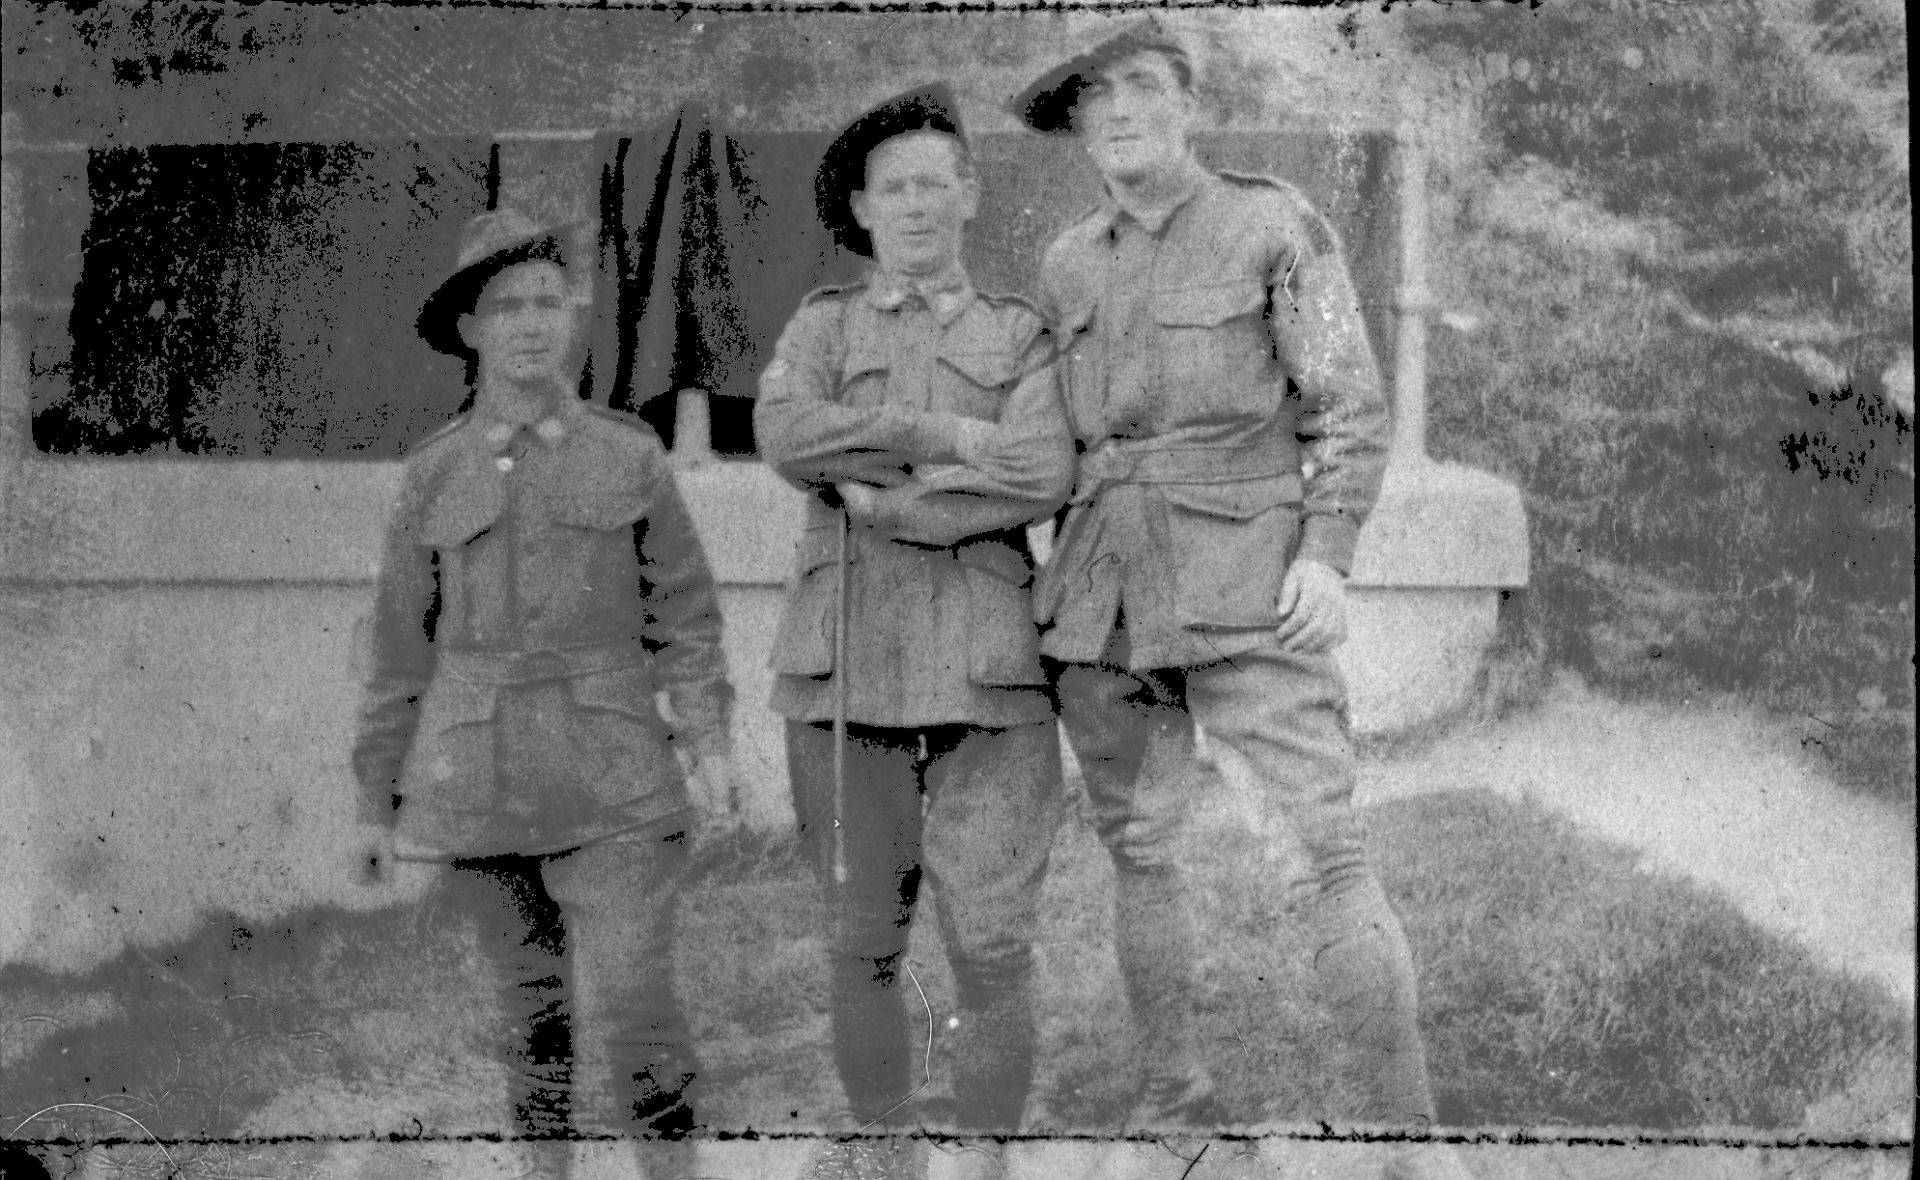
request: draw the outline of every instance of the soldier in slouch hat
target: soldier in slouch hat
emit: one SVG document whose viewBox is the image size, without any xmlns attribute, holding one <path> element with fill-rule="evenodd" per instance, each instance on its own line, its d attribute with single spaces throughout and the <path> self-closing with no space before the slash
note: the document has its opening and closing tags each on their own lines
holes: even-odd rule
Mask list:
<svg viewBox="0 0 1920 1180">
<path fill-rule="evenodd" d="M 1413 964 L 1400 924 L 1364 855 L 1343 685 L 1331 651 L 1345 637 L 1344 580 L 1360 527 L 1377 496 L 1386 460 L 1388 412 L 1357 298 L 1335 233 L 1294 187 L 1268 178 L 1215 173 L 1198 163 L 1188 139 L 1199 121 L 1191 54 L 1157 18 L 1136 19 L 1037 79 L 1010 106 L 1034 131 L 1075 136 L 1104 181 L 1105 198 L 1047 249 L 1041 279 L 1043 309 L 1059 334 L 1067 407 L 1083 454 L 1071 508 L 1034 594 L 1044 653 L 1057 663 L 1062 723 L 1084 770 L 1095 821 L 1117 869 L 1116 936 L 1119 959 L 1140 1037 L 1143 1082 L 1132 1125 L 1205 1125 L 1214 1112 L 1213 1085 L 1195 1020 L 1197 939 L 1178 839 L 1188 816 L 1196 724 L 1253 769 L 1271 822 L 1290 824 L 1311 856 L 1318 884 L 1306 911 L 1317 983 L 1348 1040 L 1368 1122 L 1422 1131 L 1435 1117 L 1417 1015 Z M 1391 1166 L 1407 1176 L 1460 1176 L 1448 1149 L 1398 1155 Z"/>
<path fill-rule="evenodd" d="M 1023 528 L 1063 503 L 1073 460 L 1054 375 L 1052 342 L 1029 305 L 976 290 L 961 262 L 962 233 L 978 202 L 972 163 L 947 89 L 934 85 L 891 99 L 853 121 L 828 148 L 815 175 L 819 215 L 844 247 L 875 262 L 865 281 L 809 294 L 790 322 L 762 379 L 754 426 L 767 462 L 809 496 L 796 568 L 773 652 L 774 709 L 786 718 L 789 764 L 803 838 L 815 857 L 830 906 L 830 1008 L 835 1060 L 857 1124 L 896 1125 L 925 1114 L 904 1105 L 921 1084 L 925 1026 L 903 957 L 923 873 L 958 987 L 958 1027 L 935 1047 L 952 1072 L 955 1123 L 964 1130 L 1010 1132 L 1020 1125 L 1033 1059 L 1032 940 L 1060 795 L 1053 704 L 1039 660 L 1028 592 L 1032 566 Z"/>
<path fill-rule="evenodd" d="M 673 906 L 701 813 L 730 814 L 735 790 L 728 735 L 729 701 L 715 583 L 656 436 L 639 421 L 580 400 L 585 314 L 591 291 L 568 232 L 502 209 L 474 219 L 463 238 L 457 268 L 427 301 L 416 326 L 429 345 L 468 360 L 473 408 L 411 454 L 385 540 L 372 633 L 372 661 L 353 758 L 367 816 L 389 829 L 383 855 L 444 862 L 443 905 L 474 920 L 502 1002 L 512 1117 L 525 1137 L 569 1138 L 581 1132 L 638 1137 L 653 1174 L 691 1172 L 693 1055 L 671 981 Z M 532 1149 L 537 1175 L 566 1175 L 576 1151 Z M 671 723 L 655 706 L 662 689 L 671 701 Z"/>
</svg>

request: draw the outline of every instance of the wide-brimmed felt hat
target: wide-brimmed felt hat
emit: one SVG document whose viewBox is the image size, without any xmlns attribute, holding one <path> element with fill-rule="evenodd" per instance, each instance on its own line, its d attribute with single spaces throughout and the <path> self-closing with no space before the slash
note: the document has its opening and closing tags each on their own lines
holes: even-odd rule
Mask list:
<svg viewBox="0 0 1920 1180">
<path fill-rule="evenodd" d="M 415 323 L 418 333 L 434 350 L 469 358 L 473 351 L 459 335 L 458 317 L 471 312 L 489 280 L 508 268 L 527 261 L 549 261 L 564 266 L 567 227 L 542 224 L 513 209 L 497 209 L 472 218 L 463 231 L 455 267 L 426 300 Z"/>
<path fill-rule="evenodd" d="M 867 160 L 872 151 L 887 140 L 916 131 L 931 131 L 951 135 L 966 141 L 952 93 L 946 84 L 936 82 L 896 95 L 859 116 L 837 135 L 824 153 L 815 173 L 816 210 L 820 219 L 840 246 L 857 255 L 872 258 L 871 236 L 855 221 L 850 194 L 865 188 Z"/>
<path fill-rule="evenodd" d="M 1034 130 L 1045 133 L 1072 133 L 1074 110 L 1080 95 L 1099 68 L 1143 51 L 1159 51 L 1178 59 L 1186 68 L 1189 81 L 1192 73 L 1191 59 L 1185 46 L 1158 18 L 1150 15 L 1130 22 L 1044 73 L 1009 102 L 1008 109 Z"/>
</svg>

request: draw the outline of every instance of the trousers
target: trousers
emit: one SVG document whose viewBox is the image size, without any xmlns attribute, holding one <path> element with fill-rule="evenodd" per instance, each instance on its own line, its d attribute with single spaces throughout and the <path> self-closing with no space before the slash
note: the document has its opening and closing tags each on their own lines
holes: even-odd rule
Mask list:
<svg viewBox="0 0 1920 1180">
<path fill-rule="evenodd" d="M 566 1138 L 581 1131 L 663 1140 L 682 1140 L 695 1128 L 689 1095 L 697 1075 L 689 1027 L 675 994 L 672 977 L 672 932 L 688 858 L 683 838 L 677 833 L 667 837 L 633 835 L 539 856 L 510 854 L 453 860 L 444 904 L 474 921 L 505 1019 L 497 1043 L 508 1064 L 510 1116 L 520 1133 L 530 1138 Z"/>
<path fill-rule="evenodd" d="M 966 1130 L 1007 1133 L 1018 1128 L 1031 1084 L 1034 1036 L 1032 944 L 1037 930 L 1039 898 L 1059 817 L 1060 769 L 1056 732 L 1051 721 L 998 730 L 957 724 L 911 729 L 849 725 L 840 830 L 846 870 L 844 883 L 834 873 L 833 733 L 830 725 L 788 722 L 787 744 L 801 838 L 828 898 L 831 1014 L 836 1064 L 855 1116 L 865 1122 L 887 1118 L 923 1084 L 925 1009 L 902 977 L 910 927 L 924 878 L 957 986 L 959 1028 L 946 1043 L 958 1123 Z"/>
<path fill-rule="evenodd" d="M 1194 794 L 1195 726 L 1245 760 L 1258 782 L 1266 823 L 1290 825 L 1311 860 L 1314 882 L 1302 916 L 1313 942 L 1314 980 L 1353 1053 L 1360 1110 L 1329 1113 L 1398 1126 L 1425 1126 L 1434 1114 L 1418 1014 L 1413 962 L 1400 922 L 1367 862 L 1361 820 L 1351 803 L 1356 776 L 1342 679 L 1330 655 L 1288 652 L 1273 641 L 1215 663 L 1195 667 L 1128 670 L 1125 634 L 1118 632 L 1099 663 L 1056 665 L 1062 724 L 1083 770 L 1094 825 L 1116 868 L 1116 948 L 1149 1074 L 1204 1071 L 1195 1011 L 1197 934 L 1182 840 Z"/>
</svg>

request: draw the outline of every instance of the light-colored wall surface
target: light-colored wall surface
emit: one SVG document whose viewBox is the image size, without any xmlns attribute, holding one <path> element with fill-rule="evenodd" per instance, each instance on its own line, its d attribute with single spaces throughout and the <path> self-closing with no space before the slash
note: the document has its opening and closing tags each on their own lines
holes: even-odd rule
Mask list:
<svg viewBox="0 0 1920 1180">
<path fill-rule="evenodd" d="M 397 464 L 29 461 L 16 471 L 11 523 L 0 541 L 0 669 L 0 808 L 8 818 L 0 875 L 0 956 L 77 970 L 117 952 L 126 940 L 152 945 L 185 934 L 204 913 L 226 909 L 257 919 L 318 902 L 359 906 L 391 903 L 413 886 L 372 889 L 354 882 L 355 853 L 368 835 L 354 823 L 349 753 L 381 526 L 399 481 Z M 1344 652 L 1358 725 L 1374 731 L 1429 720 L 1469 686 L 1493 627 L 1497 587 L 1524 575 L 1525 544 L 1484 546 L 1472 538 L 1501 536 L 1486 520 L 1501 498 L 1468 472 L 1438 467 L 1396 481 L 1368 533 L 1354 600 L 1354 637 Z M 755 463 L 714 462 L 680 469 L 680 480 L 721 581 L 730 667 L 739 696 L 736 725 L 752 823 L 774 828 L 791 822 L 779 721 L 764 706 L 771 678 L 766 668 L 800 497 Z M 1430 549 L 1417 569 L 1392 554 Z"/>
</svg>

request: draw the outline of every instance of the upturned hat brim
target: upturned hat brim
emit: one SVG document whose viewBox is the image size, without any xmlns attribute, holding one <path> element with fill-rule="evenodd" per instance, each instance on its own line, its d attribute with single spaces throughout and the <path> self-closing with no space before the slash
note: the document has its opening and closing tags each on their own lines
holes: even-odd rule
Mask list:
<svg viewBox="0 0 1920 1180">
<path fill-rule="evenodd" d="M 1073 115 L 1081 93 L 1098 69 L 1142 51 L 1156 51 L 1168 54 L 1185 64 L 1191 79 L 1191 59 L 1183 43 L 1152 16 L 1137 20 L 1044 73 L 1010 101 L 1007 109 L 1033 130 L 1053 135 L 1074 132 Z"/>
<path fill-rule="evenodd" d="M 415 322 L 420 337 L 434 350 L 460 357 L 470 357 L 473 351 L 459 335 L 459 318 L 473 311 L 488 282 L 505 270 L 526 261 L 545 261 L 567 265 L 562 231 L 498 214 L 485 214 L 470 224 L 461 249 L 461 263 L 427 298 Z"/>
<path fill-rule="evenodd" d="M 816 209 L 820 221 L 826 226 L 837 244 L 858 256 L 873 257 L 872 239 L 854 217 L 851 199 L 853 192 L 865 189 L 867 161 L 873 150 L 891 138 L 918 131 L 933 131 L 966 140 L 951 91 L 944 83 L 931 83 L 897 95 L 862 114 L 839 133 L 824 152 L 815 174 Z"/>
</svg>

